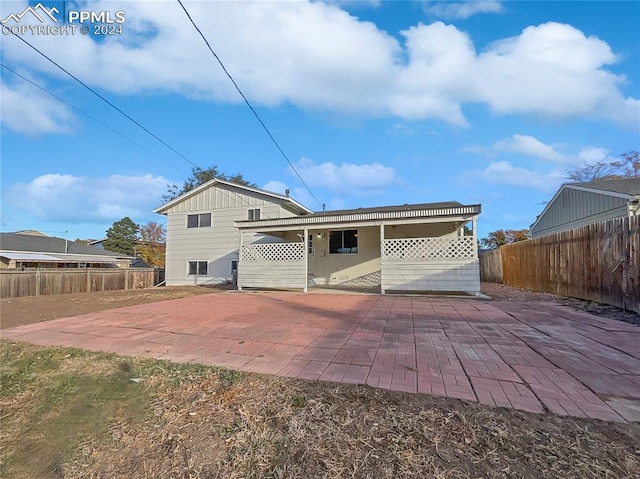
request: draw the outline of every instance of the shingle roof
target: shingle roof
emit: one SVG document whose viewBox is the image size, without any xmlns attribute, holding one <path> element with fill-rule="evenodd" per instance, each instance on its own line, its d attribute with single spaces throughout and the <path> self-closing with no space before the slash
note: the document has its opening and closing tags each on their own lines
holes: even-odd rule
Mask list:
<svg viewBox="0 0 640 479">
<path fill-rule="evenodd" d="M 606 191 L 630 195 L 631 196 L 640 194 L 640 177 L 638 178 L 633 178 L 598 180 L 590 182 L 570 183 L 565 186 L 578 186 L 595 190 Z"/>
<path fill-rule="evenodd" d="M 324 215 L 328 216 L 367 213 L 381 213 L 403 211 L 422 210 L 448 208 L 463 206 L 462 204 L 456 201 L 449 201 L 447 202 L 428 203 L 416 204 L 409 204 L 390 206 L 373 207 L 339 210 L 330 210 L 322 212 L 317 212 L 313 213 L 313 216 L 320 216 Z"/>
<path fill-rule="evenodd" d="M 9 251 L 17 251 L 47 253 L 65 253 L 85 255 L 90 255 L 120 257 L 128 257 L 122 254 L 108 251 L 88 245 L 72 241 L 68 241 L 62 238 L 37 236 L 14 233 L 0 233 L 0 250 Z"/>
</svg>

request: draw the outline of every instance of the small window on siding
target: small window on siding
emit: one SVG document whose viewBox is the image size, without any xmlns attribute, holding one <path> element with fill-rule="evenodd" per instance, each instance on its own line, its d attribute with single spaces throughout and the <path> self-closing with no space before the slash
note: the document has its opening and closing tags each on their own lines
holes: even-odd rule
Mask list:
<svg viewBox="0 0 640 479">
<path fill-rule="evenodd" d="M 202 214 L 197 214 L 187 215 L 187 228 L 210 227 L 211 225 L 211 213 L 204 213 Z"/>
<path fill-rule="evenodd" d="M 188 261 L 188 275 L 207 276 L 208 272 L 208 261 Z"/>
<path fill-rule="evenodd" d="M 329 241 L 330 245 L 330 254 L 353 254 L 358 253 L 358 234 L 357 230 L 340 230 L 338 231 L 330 231 Z"/>
<path fill-rule="evenodd" d="M 259 209 L 249 209 L 248 212 L 248 220 L 251 221 L 260 220 L 261 214 L 261 210 Z"/>
</svg>

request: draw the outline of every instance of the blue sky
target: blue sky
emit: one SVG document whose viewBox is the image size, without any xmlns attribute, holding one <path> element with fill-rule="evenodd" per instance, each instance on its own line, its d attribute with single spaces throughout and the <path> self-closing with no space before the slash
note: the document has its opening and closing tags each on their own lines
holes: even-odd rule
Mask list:
<svg viewBox="0 0 640 479">
<path fill-rule="evenodd" d="M 185 6 L 319 201 L 329 209 L 456 200 L 466 204 L 481 203 L 480 236 L 500 228 L 527 228 L 565 178 L 567 169 L 640 147 L 640 2 L 385 2 L 379 1 L 283 2 L 185 2 Z M 0 35 L 1 62 L 109 127 L 104 127 L 1 67 L 1 231 L 32 229 L 70 238 L 101 238 L 113 222 L 127 215 L 140 224 L 165 219 L 153 213 L 170 183 L 184 180 L 193 166 L 137 127 L 11 35 Z M 280 192 L 289 187 L 294 197 L 315 211 L 321 208 L 292 172 L 232 86 L 175 1 L 96 1 L 65 3 L 66 10 L 126 12 L 121 35 L 24 35 L 25 39 L 127 113 L 201 168 L 215 165 L 226 174 L 240 173 L 261 187 Z M 0 18 L 23 11 L 28 3 L 1 1 Z M 35 18 L 25 16 L 20 24 L 39 23 Z M 46 6 L 61 6 L 62 2 L 41 2 Z"/>
</svg>

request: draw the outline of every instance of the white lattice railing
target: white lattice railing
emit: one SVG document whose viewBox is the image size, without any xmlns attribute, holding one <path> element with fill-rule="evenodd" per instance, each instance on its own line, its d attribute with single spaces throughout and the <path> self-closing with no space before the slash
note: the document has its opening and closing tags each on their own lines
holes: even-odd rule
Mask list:
<svg viewBox="0 0 640 479">
<path fill-rule="evenodd" d="M 382 260 L 430 260 L 453 259 L 472 259 L 477 257 L 477 248 L 473 237 L 469 236 L 459 237 L 447 237 L 410 238 L 396 239 L 387 239 L 383 241 L 382 250 Z"/>
<path fill-rule="evenodd" d="M 281 243 L 251 244 L 243 245 L 241 250 L 240 261 L 247 263 L 267 263 L 290 262 L 303 262 L 305 253 L 305 244 L 301 242 L 295 243 Z"/>
</svg>

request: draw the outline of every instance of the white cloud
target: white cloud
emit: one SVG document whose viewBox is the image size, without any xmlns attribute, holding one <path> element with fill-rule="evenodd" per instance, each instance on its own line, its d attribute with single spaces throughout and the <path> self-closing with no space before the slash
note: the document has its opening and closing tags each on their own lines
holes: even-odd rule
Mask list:
<svg viewBox="0 0 640 479">
<path fill-rule="evenodd" d="M 164 194 L 170 181 L 161 176 L 146 175 L 140 176 L 111 175 L 107 177 L 84 177 L 54 173 L 40 176 L 27 183 L 20 183 L 7 188 L 4 194 L 6 200 L 14 209 L 33 215 L 36 219 L 49 222 L 88 223 L 113 222 L 127 215 L 133 219 L 148 217 L 151 211 L 161 203 L 160 197 Z"/>
<path fill-rule="evenodd" d="M 479 178 L 489 183 L 496 184 L 503 184 L 525 188 L 529 188 L 547 192 L 551 191 L 561 183 L 564 175 L 563 171 L 555 170 L 545 173 L 541 173 L 529 170 L 523 167 L 513 165 L 507 161 L 491 162 L 484 170 L 464 172 L 467 178 Z"/>
<path fill-rule="evenodd" d="M 578 158 L 581 163 L 586 163 L 590 164 L 596 162 L 606 159 L 609 156 L 610 152 L 608 149 L 597 147 L 586 147 L 582 148 L 578 154 Z"/>
<path fill-rule="evenodd" d="M 28 136 L 34 137 L 44 133 L 65 133 L 71 131 L 70 127 L 73 121 L 74 117 L 67 107 L 31 86 L 27 84 L 8 84 L 0 79 L 0 111 L 0 122 L 5 127 Z"/>
<path fill-rule="evenodd" d="M 428 4 L 426 10 L 430 14 L 443 18 L 450 19 L 466 19 L 476 14 L 491 13 L 501 13 L 505 10 L 502 2 L 498 0 L 488 0 L 486 1 L 474 1 L 452 2 L 440 2 L 433 4 Z"/>
<path fill-rule="evenodd" d="M 296 166 L 297 171 L 311 188 L 325 188 L 342 196 L 378 196 L 383 194 L 386 189 L 398 181 L 395 169 L 376 162 L 368 164 L 359 164 L 345 163 L 337 164 L 330 162 L 325 162 L 318 164 L 308 158 L 302 158 Z"/>
<path fill-rule="evenodd" d="M 511 153 L 515 156 L 520 155 L 554 163 L 569 165 L 578 165 L 602 160 L 610 154 L 609 150 L 601 147 L 584 146 L 579 149 L 575 146 L 564 144 L 547 144 L 530 135 L 515 134 L 511 137 L 497 141 L 491 146 L 473 145 L 465 146 L 462 151 L 489 156 L 503 155 L 501 153 Z"/>
<path fill-rule="evenodd" d="M 530 114 L 560 118 L 599 118 L 637 130 L 640 99 L 625 98 L 619 89 L 626 79 L 605 69 L 619 60 L 607 43 L 566 24 L 550 23 L 528 27 L 517 37 L 502 39 L 478 54 L 471 37 L 454 26 L 436 22 L 429 25 L 419 24 L 399 33 L 405 38 L 402 43 L 370 22 L 361 21 L 333 4 L 302 2 L 188 2 L 186 6 L 244 92 L 255 103 L 269 106 L 290 103 L 299 107 L 370 116 L 390 116 L 411 120 L 433 119 L 460 126 L 468 125 L 462 106 L 467 103 L 482 103 L 498 114 Z M 35 36 L 29 40 L 88 83 L 112 92 L 126 94 L 173 92 L 194 98 L 225 102 L 240 102 L 238 95 L 176 3 L 92 1 L 91 10 L 126 10 L 125 36 L 113 36 L 98 44 L 88 36 Z M 3 38 L 4 59 L 58 76 L 62 74 L 10 35 Z M 499 2 L 471 2 L 449 6 L 466 15 L 474 10 L 499 8 Z"/>
<path fill-rule="evenodd" d="M 510 152 L 519 153 L 545 160 L 561 163 L 565 163 L 571 161 L 570 157 L 557 151 L 554 146 L 548 145 L 531 136 L 525 135 L 515 134 L 512 138 L 498 141 L 494 145 L 495 150 Z"/>
</svg>

